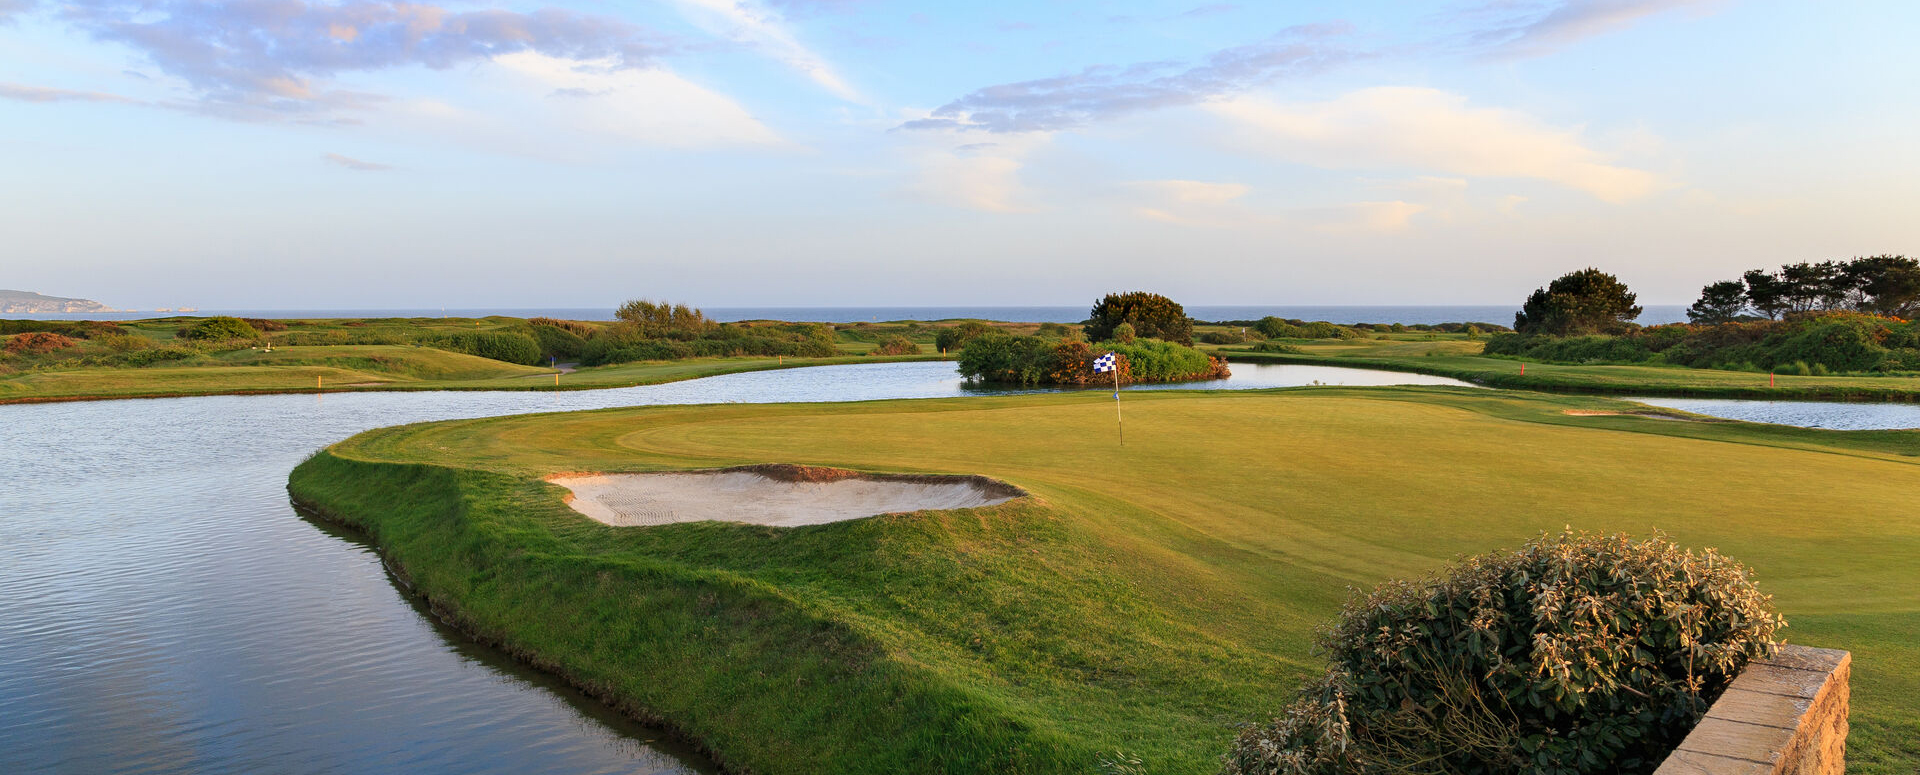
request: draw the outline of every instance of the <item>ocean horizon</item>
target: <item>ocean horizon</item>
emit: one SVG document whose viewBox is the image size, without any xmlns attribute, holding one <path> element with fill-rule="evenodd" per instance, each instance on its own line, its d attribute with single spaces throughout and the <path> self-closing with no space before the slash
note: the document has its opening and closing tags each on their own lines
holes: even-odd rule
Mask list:
<svg viewBox="0 0 1920 775">
<path fill-rule="evenodd" d="M 1086 319 L 1088 308 L 1084 306 L 979 306 L 728 307 L 703 308 L 708 317 L 725 322 L 762 319 L 834 323 L 979 319 L 1010 322 L 1078 323 Z M 1414 325 L 1459 322 L 1477 322 L 1511 326 L 1518 306 L 1499 305 L 1187 305 L 1188 315 L 1199 321 L 1255 320 L 1268 316 L 1345 324 L 1377 323 Z M 79 320 L 134 320 L 176 316 L 201 317 L 218 315 L 282 319 L 367 318 L 388 317 L 545 317 L 595 321 L 614 320 L 612 307 L 577 308 L 549 307 L 537 308 L 218 309 L 183 312 L 133 311 L 102 313 L 13 314 L 4 316 L 19 319 Z M 1646 305 L 1637 323 L 1652 325 L 1686 321 L 1686 305 Z"/>
</svg>

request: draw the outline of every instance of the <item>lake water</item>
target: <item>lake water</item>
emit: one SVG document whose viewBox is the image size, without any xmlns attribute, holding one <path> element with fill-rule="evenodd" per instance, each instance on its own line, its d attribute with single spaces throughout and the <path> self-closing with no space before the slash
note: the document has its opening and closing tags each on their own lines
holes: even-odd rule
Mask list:
<svg viewBox="0 0 1920 775">
<path fill-rule="evenodd" d="M 655 386 L 576 392 L 450 392 L 229 396 L 0 406 L 0 710 L 0 773 L 403 773 L 689 773 L 710 771 L 700 758 L 662 741 L 662 737 L 436 623 L 393 583 L 367 544 L 295 513 L 284 490 L 288 472 L 313 450 L 366 429 L 429 420 L 636 405 L 940 397 L 976 394 L 947 362 L 831 366 L 737 374 Z M 1465 384 L 1446 378 L 1311 366 L 1241 364 L 1230 381 L 1202 385 L 1247 388 L 1313 384 Z"/>
<path fill-rule="evenodd" d="M 1642 403 L 1716 417 L 1759 423 L 1768 423 L 1837 430 L 1920 429 L 1920 404 L 1860 403 L 1655 397 L 1626 399 Z"/>
</svg>

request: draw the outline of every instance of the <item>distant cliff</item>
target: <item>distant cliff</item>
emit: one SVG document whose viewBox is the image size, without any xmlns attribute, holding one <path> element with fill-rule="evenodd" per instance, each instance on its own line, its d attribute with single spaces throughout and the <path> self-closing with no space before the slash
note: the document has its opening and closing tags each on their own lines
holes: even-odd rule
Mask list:
<svg viewBox="0 0 1920 775">
<path fill-rule="evenodd" d="M 0 314 L 78 313 L 101 312 L 110 312 L 114 309 L 95 301 L 83 299 L 53 297 L 31 292 L 0 289 Z"/>
</svg>

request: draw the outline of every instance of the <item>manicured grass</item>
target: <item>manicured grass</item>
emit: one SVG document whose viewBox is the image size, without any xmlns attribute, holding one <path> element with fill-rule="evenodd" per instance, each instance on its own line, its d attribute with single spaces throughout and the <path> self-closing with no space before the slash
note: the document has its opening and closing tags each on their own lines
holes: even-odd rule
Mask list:
<svg viewBox="0 0 1920 775">
<path fill-rule="evenodd" d="M 1126 398 L 1127 447 L 1115 444 L 1111 401 L 1099 393 L 837 404 L 658 407 L 422 424 L 374 431 L 333 446 L 293 472 L 293 495 L 365 530 L 419 589 L 467 627 L 642 714 L 655 714 L 711 747 L 726 764 L 762 773 L 1091 772 L 1114 750 L 1141 757 L 1152 772 L 1212 773 L 1237 723 L 1265 719 L 1318 664 L 1308 645 L 1351 588 L 1432 570 L 1456 555 L 1514 545 L 1543 530 L 1664 531 L 1684 546 L 1715 546 L 1750 564 L 1792 622 L 1791 641 L 1855 651 L 1852 772 L 1913 773 L 1920 753 L 1920 515 L 1911 504 L 1920 479 L 1920 432 L 1847 433 L 1627 416 L 1567 416 L 1566 409 L 1632 409 L 1604 399 L 1438 388 L 1324 389 L 1247 393 L 1136 393 Z M 562 471 L 641 471 L 766 462 L 804 463 L 875 471 L 986 474 L 1026 488 L 1035 497 L 986 509 L 891 516 L 788 530 L 714 523 L 612 529 L 577 516 L 539 476 Z"/>
<path fill-rule="evenodd" d="M 1396 334 L 1387 339 L 1289 341 L 1300 353 L 1259 353 L 1246 344 L 1205 348 L 1238 362 L 1323 364 L 1404 371 L 1446 376 L 1500 388 L 1627 395 L 1654 395 L 1747 398 L 1907 401 L 1920 400 L 1920 377 L 1775 375 L 1771 387 L 1767 373 L 1697 369 L 1679 366 L 1550 364 L 1480 356 L 1482 343 L 1456 334 Z"/>
</svg>

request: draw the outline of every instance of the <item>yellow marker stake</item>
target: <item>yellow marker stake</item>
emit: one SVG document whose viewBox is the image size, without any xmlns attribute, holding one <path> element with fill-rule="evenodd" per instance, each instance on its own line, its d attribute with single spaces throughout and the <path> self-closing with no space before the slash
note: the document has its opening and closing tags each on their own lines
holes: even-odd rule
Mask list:
<svg viewBox="0 0 1920 775">
<path fill-rule="evenodd" d="M 316 389 L 322 389 L 323 376 L 317 375 L 316 378 Z"/>
<path fill-rule="evenodd" d="M 557 389 L 559 386 L 560 373 L 556 372 L 554 375 L 554 384 Z"/>
</svg>

